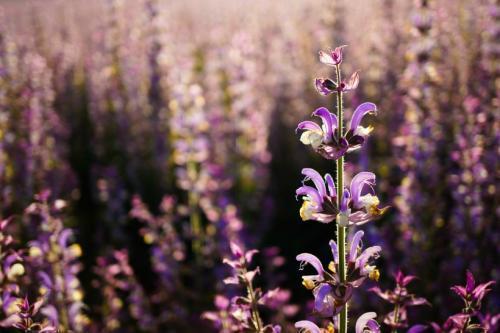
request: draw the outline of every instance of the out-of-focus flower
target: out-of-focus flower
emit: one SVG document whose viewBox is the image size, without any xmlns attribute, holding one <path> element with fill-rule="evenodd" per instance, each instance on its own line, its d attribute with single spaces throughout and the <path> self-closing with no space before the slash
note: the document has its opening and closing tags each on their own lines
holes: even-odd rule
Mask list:
<svg viewBox="0 0 500 333">
<path fill-rule="evenodd" d="M 377 114 L 377 107 L 374 103 L 365 102 L 358 106 L 354 112 L 351 119 L 348 130 L 342 138 L 338 139 L 337 128 L 338 124 L 337 120 L 337 116 L 324 107 L 319 108 L 314 111 L 312 115 L 322 118 L 322 127 L 312 121 L 304 121 L 299 123 L 297 129 L 305 131 L 301 135 L 300 140 L 304 145 L 309 145 L 324 158 L 335 160 L 349 152 L 355 151 L 361 147 L 372 130 L 372 126 L 366 127 L 361 126 L 361 122 L 366 114 Z"/>
<path fill-rule="evenodd" d="M 394 310 L 387 314 L 384 318 L 384 323 L 393 329 L 404 328 L 408 327 L 407 312 L 408 307 L 411 307 L 421 305 L 431 305 L 425 298 L 417 297 L 413 294 L 409 293 L 406 286 L 417 278 L 411 275 L 405 276 L 400 269 L 395 276 L 396 286 L 394 290 L 383 291 L 378 287 L 374 287 L 369 289 L 384 300 L 394 305 Z M 418 330 L 414 327 L 414 331 Z"/>
<path fill-rule="evenodd" d="M 489 287 L 496 282 L 492 281 L 477 285 L 471 272 L 468 270 L 466 274 L 466 282 L 465 286 L 454 286 L 450 289 L 462 298 L 464 306 L 461 312 L 450 316 L 448 318 L 442 326 L 436 323 L 430 324 L 437 333 L 446 332 L 454 333 L 479 331 L 490 332 L 488 328 L 498 326 L 498 322 L 500 319 L 500 315 L 481 314 L 481 303 L 485 295 L 490 291 Z"/>
<path fill-rule="evenodd" d="M 224 284 L 240 286 L 246 288 L 246 296 L 233 296 L 230 301 L 225 296 L 217 295 L 214 303 L 219 311 L 213 311 L 205 312 L 202 317 L 213 322 L 222 332 L 240 332 L 246 330 L 250 330 L 258 332 L 281 333 L 281 327 L 277 325 L 264 325 L 259 312 L 259 305 L 269 306 L 279 294 L 279 290 L 276 289 L 263 293 L 260 289 L 254 288 L 253 282 L 254 278 L 260 271 L 259 267 L 253 270 L 248 269 L 254 255 L 259 251 L 255 250 L 245 251 L 241 246 L 231 241 L 230 246 L 232 258 L 226 258 L 222 261 L 232 268 L 232 275 L 224 280 Z"/>
<path fill-rule="evenodd" d="M 468 308 L 472 311 L 478 311 L 481 307 L 481 303 L 484 297 L 491 289 L 489 289 L 496 281 L 490 281 L 482 284 L 476 285 L 473 274 L 468 270 L 466 274 L 466 286 L 460 286 L 458 285 L 451 287 L 451 290 L 461 297 L 464 302 Z"/>
<path fill-rule="evenodd" d="M 48 333 L 56 333 L 57 329 L 53 326 L 46 323 L 41 323 L 37 322 L 34 318 L 39 312 L 44 301 L 43 299 L 39 300 L 31 305 L 27 297 L 18 304 L 18 312 L 14 315 L 17 321 L 11 326 L 25 332 Z"/>
</svg>

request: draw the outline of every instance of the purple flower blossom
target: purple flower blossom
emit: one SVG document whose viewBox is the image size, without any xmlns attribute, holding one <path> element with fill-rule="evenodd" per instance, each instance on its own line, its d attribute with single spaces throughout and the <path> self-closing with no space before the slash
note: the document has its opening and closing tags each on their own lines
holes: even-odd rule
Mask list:
<svg viewBox="0 0 500 333">
<path fill-rule="evenodd" d="M 323 107 L 319 108 L 312 113 L 313 116 L 321 117 L 322 123 L 322 127 L 312 121 L 303 121 L 298 124 L 297 130 L 303 130 L 300 140 L 304 145 L 309 145 L 324 158 L 335 160 L 349 152 L 357 150 L 363 145 L 373 128 L 371 126 L 367 127 L 361 126 L 361 122 L 366 114 L 377 114 L 377 107 L 374 103 L 365 102 L 358 106 L 353 114 L 347 131 L 343 137 L 338 140 L 337 127 L 337 116 L 331 113 L 327 108 Z"/>
<path fill-rule="evenodd" d="M 314 310 L 323 317 L 330 317 L 339 313 L 342 308 L 352 296 L 353 289 L 360 286 L 367 277 L 377 281 L 379 274 L 375 266 L 370 265 L 370 261 L 374 258 L 377 258 L 381 249 L 379 246 L 368 247 L 363 251 L 358 250 L 363 235 L 363 231 L 358 231 L 353 237 L 348 255 L 347 264 L 348 268 L 346 282 L 342 283 L 338 274 L 339 270 L 339 259 L 338 246 L 332 239 L 330 243 L 333 259 L 328 266 L 328 270 L 325 270 L 320 260 L 315 256 L 309 253 L 300 253 L 295 259 L 301 263 L 300 269 L 303 269 L 305 264 L 309 264 L 316 270 L 316 274 L 302 276 L 303 284 L 307 289 L 312 290 L 315 299 Z"/>
<path fill-rule="evenodd" d="M 494 281 L 490 281 L 482 284 L 476 285 L 474 278 L 471 272 L 467 269 L 466 278 L 466 286 L 460 286 L 458 285 L 451 287 L 451 290 L 461 297 L 466 305 L 466 307 L 472 311 L 479 310 L 481 306 L 481 303 L 485 295 L 490 291 L 489 287 L 496 283 Z"/>
<path fill-rule="evenodd" d="M 344 48 L 348 45 L 344 45 L 337 47 L 334 50 L 330 49 L 327 51 L 319 51 L 319 56 L 320 62 L 326 65 L 331 66 L 336 66 L 340 64 L 342 62 L 343 58 L 342 54 L 343 48 Z"/>
<path fill-rule="evenodd" d="M 212 321 L 216 327 L 220 328 L 222 332 L 240 332 L 246 330 L 250 330 L 258 332 L 281 333 L 281 327 L 277 325 L 264 325 L 259 312 L 259 306 L 269 306 L 279 294 L 278 288 L 264 293 L 259 289 L 254 288 L 253 279 L 260 271 L 259 267 L 253 270 L 248 270 L 254 255 L 259 251 L 255 250 L 245 251 L 241 246 L 231 241 L 230 245 L 232 258 L 226 258 L 222 261 L 232 268 L 232 275 L 224 280 L 225 285 L 234 285 L 242 287 L 246 289 L 246 296 L 233 296 L 230 301 L 225 297 L 220 295 L 216 296 L 215 303 L 218 311 L 211 311 L 203 313 L 202 318 Z"/>
<path fill-rule="evenodd" d="M 347 81 L 343 80 L 339 84 L 328 78 L 315 78 L 315 88 L 320 94 L 325 96 L 335 92 L 339 93 L 343 93 L 354 90 L 358 87 L 359 83 L 359 72 L 354 72 Z"/>
<path fill-rule="evenodd" d="M 373 191 L 373 187 L 375 184 L 375 175 L 370 172 L 361 172 L 354 176 L 350 185 L 350 189 L 345 188 L 339 207 L 337 205 L 336 188 L 333 178 L 330 174 L 326 174 L 323 179 L 319 173 L 313 169 L 309 168 L 303 168 L 302 173 L 305 177 L 304 182 L 310 180 L 314 183 L 315 187 L 304 185 L 300 187 L 296 190 L 296 195 L 303 197 L 303 203 L 300 209 L 300 215 L 303 221 L 312 220 L 324 223 L 329 223 L 336 219 L 339 213 L 339 223 L 344 226 L 351 225 L 362 225 L 384 214 L 389 207 L 379 208 L 380 201 Z"/>
<path fill-rule="evenodd" d="M 406 286 L 417 278 L 411 275 L 405 276 L 400 270 L 395 274 L 396 286 L 394 290 L 383 291 L 378 287 L 374 287 L 369 289 L 384 300 L 394 305 L 394 310 L 385 316 L 384 317 L 384 323 L 393 329 L 404 328 L 408 327 L 407 316 L 407 308 L 420 305 L 431 305 L 425 298 L 417 297 L 413 294 L 409 293 Z M 417 331 L 417 328 L 413 329 Z"/>
</svg>

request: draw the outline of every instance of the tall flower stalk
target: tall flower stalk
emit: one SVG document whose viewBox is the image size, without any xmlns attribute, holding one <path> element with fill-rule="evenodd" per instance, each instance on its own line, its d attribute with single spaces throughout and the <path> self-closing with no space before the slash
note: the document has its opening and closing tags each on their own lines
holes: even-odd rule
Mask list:
<svg viewBox="0 0 500 333">
<path fill-rule="evenodd" d="M 362 225 L 383 214 L 387 208 L 379 208 L 379 200 L 373 190 L 375 175 L 370 172 L 360 172 L 353 177 L 349 188 L 344 186 L 344 155 L 360 148 L 373 128 L 359 125 L 366 114 L 378 112 L 374 103 L 363 103 L 356 108 L 352 115 L 349 125 L 344 133 L 343 94 L 357 88 L 360 76 L 355 71 L 347 81 L 342 80 L 341 68 L 343 45 L 327 52 L 320 51 L 319 58 L 323 64 L 334 67 L 336 72 L 336 80 L 325 78 L 318 78 L 315 82 L 317 91 L 324 96 L 336 92 L 336 114 L 332 114 L 324 107 L 318 109 L 312 114 L 322 119 L 322 127 L 311 121 L 304 121 L 298 124 L 298 129 L 303 131 L 300 138 L 302 143 L 312 146 L 323 158 L 336 161 L 336 183 L 329 173 L 323 177 L 315 170 L 308 168 L 303 169 L 302 174 L 306 177 L 303 182 L 311 180 L 316 188 L 304 184 L 295 193 L 304 200 L 300 213 L 302 220 L 314 220 L 324 223 L 337 222 L 336 242 L 331 239 L 330 244 L 334 260 L 328 265 L 328 271 L 324 269 L 319 259 L 310 253 L 299 254 L 296 259 L 302 263 L 307 263 L 315 268 L 317 275 L 303 275 L 303 283 L 306 288 L 312 291 L 315 298 L 314 307 L 315 312 L 323 317 L 339 316 L 333 322 L 337 323 L 339 332 L 346 333 L 348 322 L 348 303 L 352 296 L 354 288 L 359 287 L 367 277 L 377 281 L 380 274 L 376 267 L 368 263 L 372 258 L 376 258 L 381 250 L 379 246 L 368 247 L 363 251 L 359 251 L 364 231 L 357 231 L 348 244 L 346 238 L 349 226 Z M 304 324 L 304 321 L 295 324 L 298 329 L 308 329 Z M 378 329 L 377 325 L 373 324 L 373 329 Z M 350 248 L 347 254 L 346 245 Z M 360 330 L 364 325 L 362 320 Z M 370 313 L 368 317 L 373 319 Z"/>
<path fill-rule="evenodd" d="M 337 243 L 339 247 L 339 258 L 340 282 L 344 283 L 346 278 L 345 255 L 345 238 L 346 228 L 337 223 Z M 344 158 L 342 155 L 337 161 L 336 165 L 337 171 L 337 204 L 340 208 L 343 186 Z M 340 89 L 337 94 L 337 120 L 338 136 L 337 140 L 340 142 L 343 135 L 343 94 Z M 347 327 L 348 309 L 347 304 L 343 307 L 339 317 L 340 321 L 340 332 L 343 333 L 347 332 Z M 341 82 L 341 75 L 340 64 L 336 65 L 337 82 Z"/>
</svg>

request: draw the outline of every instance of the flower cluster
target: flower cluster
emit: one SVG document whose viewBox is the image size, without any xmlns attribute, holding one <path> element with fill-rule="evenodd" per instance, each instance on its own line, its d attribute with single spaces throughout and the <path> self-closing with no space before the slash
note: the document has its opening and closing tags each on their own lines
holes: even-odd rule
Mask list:
<svg viewBox="0 0 500 333">
<path fill-rule="evenodd" d="M 34 318 L 39 312 L 43 304 L 44 300 L 40 300 L 32 304 L 30 304 L 29 300 L 26 298 L 17 305 L 17 313 L 15 314 L 16 322 L 11 326 L 24 332 L 49 333 L 56 333 L 57 329 L 53 326 L 46 323 L 37 322 Z"/>
<path fill-rule="evenodd" d="M 23 259 L 21 253 L 13 248 L 13 237 L 7 233 L 7 228 L 11 220 L 12 219 L 6 219 L 1 221 L 0 222 L 0 303 L 2 316 L 0 318 L 0 327 L 10 326 L 12 323 L 13 317 L 16 310 L 16 305 L 20 300 L 18 296 L 20 289 L 18 282 L 19 277 L 25 273 L 25 268 L 23 264 Z"/>
<path fill-rule="evenodd" d="M 29 206 L 25 212 L 26 219 L 36 235 L 36 239 L 29 243 L 29 262 L 39 281 L 40 285 L 39 292 L 47 299 L 47 303 L 40 310 L 56 327 L 66 330 L 82 331 L 90 322 L 84 312 L 83 293 L 78 274 L 81 270 L 81 264 L 78 258 L 83 254 L 79 244 L 71 241 L 73 234 L 72 230 L 64 227 L 61 213 L 67 204 L 62 200 L 57 200 L 49 203 L 50 191 L 43 191 L 36 196 L 37 201 Z"/>
<path fill-rule="evenodd" d="M 370 126 L 366 127 L 361 126 L 361 122 L 365 115 L 372 113 L 376 115 L 377 111 L 376 105 L 372 103 L 367 102 L 360 105 L 355 109 L 346 133 L 339 137 L 337 129 L 338 123 L 337 116 L 324 107 L 320 107 L 312 113 L 313 116 L 320 117 L 322 122 L 321 126 L 312 121 L 303 121 L 298 124 L 297 129 L 303 131 L 299 140 L 305 145 L 309 145 L 324 158 L 328 159 L 335 160 L 349 152 L 355 151 L 361 147 L 374 128 Z"/>
<path fill-rule="evenodd" d="M 337 243 L 331 239 L 330 244 L 333 257 L 333 261 L 328 264 L 328 269 L 325 270 L 320 260 L 314 255 L 307 253 L 300 254 L 296 257 L 297 261 L 301 262 L 301 269 L 305 263 L 310 265 L 316 270 L 316 274 L 302 276 L 303 284 L 307 289 L 312 290 L 315 298 L 314 309 L 317 314 L 323 317 L 331 317 L 338 314 L 340 311 L 350 299 L 354 289 L 360 286 L 367 277 L 378 282 L 380 273 L 371 263 L 372 259 L 377 258 L 381 249 L 379 246 L 369 247 L 362 251 L 360 245 L 364 232 L 358 230 L 350 242 L 350 248 L 347 258 L 346 280 L 342 283 L 339 274 L 339 253 Z"/>
<path fill-rule="evenodd" d="M 254 256 L 259 251 L 255 250 L 244 251 L 237 243 L 230 243 L 233 259 L 226 258 L 223 262 L 232 268 L 232 275 L 223 280 L 226 285 L 233 285 L 240 286 L 246 289 L 246 296 L 235 296 L 230 300 L 223 296 L 217 296 L 215 300 L 217 311 L 205 312 L 203 316 L 206 319 L 212 321 L 221 332 L 239 332 L 248 330 L 258 333 L 281 333 L 281 327 L 277 325 L 264 325 L 259 310 L 259 306 L 272 306 L 279 294 L 279 289 L 271 290 L 265 293 L 259 289 L 254 287 L 253 280 L 260 271 L 259 267 L 252 270 L 248 270 Z"/>
<path fill-rule="evenodd" d="M 362 225 L 380 216 L 386 211 L 388 207 L 380 208 L 379 206 L 380 202 L 373 190 L 376 178 L 374 174 L 370 172 L 361 172 L 355 175 L 352 180 L 349 188 L 344 188 L 341 198 L 337 198 L 337 193 L 335 183 L 332 176 L 329 174 L 324 175 L 324 180 L 316 170 L 309 168 L 304 168 L 301 173 L 306 177 L 304 182 L 310 180 L 314 183 L 315 188 L 308 185 L 303 185 L 296 190 L 296 195 L 303 197 L 303 203 L 300 211 L 300 215 L 303 220 L 313 220 L 324 223 L 330 223 L 338 217 L 338 222 L 341 226 L 345 227 L 349 225 Z M 340 205 L 336 204 L 340 201 Z"/>
<path fill-rule="evenodd" d="M 455 292 L 464 302 L 464 307 L 460 313 L 450 316 L 441 328 L 437 323 L 432 323 L 432 326 L 436 332 L 449 332 L 454 333 L 479 331 L 492 332 L 499 326 L 500 314 L 497 314 L 493 316 L 489 314 L 483 315 L 480 313 L 482 300 L 491 289 L 489 288 L 496 282 L 492 281 L 477 285 L 476 284 L 473 274 L 469 271 L 466 272 L 466 286 L 461 286 L 459 285 L 451 287 L 451 290 Z M 474 320 L 475 318 L 479 319 L 479 322 Z"/>
<path fill-rule="evenodd" d="M 373 246 L 362 250 L 361 240 L 365 232 L 357 231 L 348 243 L 349 250 L 346 254 L 346 228 L 364 224 L 382 215 L 388 209 L 379 207 L 380 202 L 373 189 L 376 177 L 374 173 L 363 171 L 353 177 L 349 188 L 344 185 L 344 155 L 361 147 L 372 129 L 359 125 L 366 114 L 378 112 L 374 103 L 364 103 L 357 107 L 353 114 L 347 131 L 343 133 L 344 127 L 343 93 L 355 89 L 359 83 L 359 76 L 356 71 L 347 82 L 342 80 L 340 66 L 343 60 L 343 50 L 346 46 L 341 46 L 327 52 L 320 51 L 319 58 L 323 64 L 334 67 L 336 72 L 336 80 L 320 78 L 316 80 L 316 88 L 321 95 L 337 94 L 337 112 L 333 115 L 327 108 L 321 107 L 312 114 L 322 119 L 322 127 L 311 121 L 302 121 L 296 129 L 305 131 L 300 136 L 301 142 L 312 147 L 322 157 L 329 160 L 336 160 L 336 183 L 330 173 L 322 177 L 319 172 L 310 168 L 303 168 L 302 173 L 305 177 L 304 182 L 311 180 L 315 187 L 304 184 L 296 190 L 296 195 L 302 197 L 303 203 L 299 213 L 303 220 L 313 220 L 324 223 L 337 222 L 337 241 L 329 241 L 333 257 L 326 271 L 320 260 L 314 255 L 307 253 L 299 254 L 296 258 L 301 264 L 301 270 L 305 262 L 315 268 L 316 274 L 303 276 L 303 285 L 314 293 L 314 312 L 319 316 L 328 318 L 339 315 L 330 329 L 346 333 L 348 320 L 347 305 L 352 296 L 354 288 L 360 287 L 366 277 L 378 281 L 380 273 L 371 263 L 372 259 L 377 258 L 381 250 L 381 246 Z M 379 332 L 379 324 L 374 320 L 376 313 L 366 313 L 359 318 L 356 327 L 356 332 Z M 298 329 L 314 332 L 321 332 L 316 325 L 308 321 L 301 321 L 295 324 Z"/>
<path fill-rule="evenodd" d="M 384 323 L 393 330 L 395 330 L 408 327 L 407 310 L 410 307 L 421 305 L 431 305 L 425 298 L 417 297 L 409 292 L 406 287 L 409 284 L 417 278 L 411 275 L 406 276 L 400 271 L 398 271 L 395 276 L 396 286 L 394 290 L 383 291 L 378 287 L 374 287 L 369 289 L 384 300 L 394 305 L 394 310 L 392 311 L 384 317 Z M 411 328 L 413 331 L 418 329 L 418 327 L 425 328 L 421 325 L 417 325 Z"/>
</svg>

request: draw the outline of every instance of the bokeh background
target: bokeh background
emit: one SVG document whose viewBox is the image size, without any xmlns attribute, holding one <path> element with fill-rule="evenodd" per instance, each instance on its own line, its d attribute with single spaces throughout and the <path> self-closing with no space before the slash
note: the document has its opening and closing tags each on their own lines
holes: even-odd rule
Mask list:
<svg viewBox="0 0 500 333">
<path fill-rule="evenodd" d="M 225 1 L 105 0 L 6 0 L 0 1 L 0 216 L 14 216 L 11 228 L 18 245 L 29 248 L 37 234 L 25 212 L 37 193 L 50 189 L 50 202 L 59 198 L 67 204 L 60 216 L 64 227 L 74 230 L 72 242 L 80 244 L 82 252 L 77 277 L 84 295 L 82 312 L 91 319 L 91 329 L 98 332 L 189 332 L 210 331 L 210 324 L 199 317 L 213 308 L 214 295 L 224 293 L 222 278 L 228 274 L 221 260 L 229 254 L 228 240 L 262 251 L 257 259 L 262 272 L 256 281 L 267 290 L 280 286 L 286 293 L 280 308 L 265 315 L 282 323 L 291 323 L 308 312 L 309 293 L 302 289 L 296 254 L 309 251 L 329 261 L 328 240 L 334 237 L 333 226 L 300 221 L 295 193 L 303 166 L 333 172 L 333 167 L 300 143 L 294 127 L 320 105 L 333 108 L 333 100 L 315 93 L 313 78 L 333 74 L 317 60 L 317 51 L 346 43 L 344 71 L 360 70 L 361 86 L 346 98 L 347 115 L 363 100 L 377 103 L 380 113 L 369 120 L 376 126 L 367 146 L 348 158 L 347 175 L 367 169 L 377 173 L 377 191 L 391 208 L 387 215 L 367 226 L 365 243 L 382 245 L 380 285 L 392 286 L 392 274 L 399 268 L 420 278 L 412 289 L 434 305 L 410 312 L 416 322 L 441 321 L 460 310 L 460 301 L 448 288 L 463 281 L 466 268 L 471 270 L 478 281 L 498 280 L 500 234 L 497 186 L 499 173 L 500 2 L 481 0 L 404 1 L 282 0 Z M 370 310 L 389 311 L 372 293 L 360 291 L 352 303 L 353 314 Z M 495 289 L 484 307 L 493 314 L 499 311 L 500 294 Z M 26 275 L 24 283 L 35 296 L 40 277 Z M 121 272 L 114 275 L 107 267 L 118 261 Z"/>
</svg>

